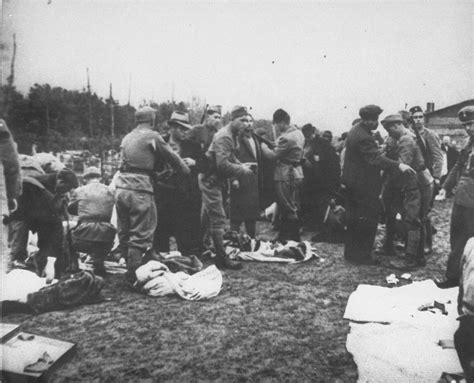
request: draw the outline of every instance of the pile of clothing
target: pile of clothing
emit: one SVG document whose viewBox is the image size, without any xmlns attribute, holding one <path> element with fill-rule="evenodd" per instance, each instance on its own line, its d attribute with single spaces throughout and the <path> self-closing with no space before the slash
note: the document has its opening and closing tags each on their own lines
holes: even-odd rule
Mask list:
<svg viewBox="0 0 474 383">
<path fill-rule="evenodd" d="M 246 261 L 275 262 L 284 263 L 291 263 L 304 262 L 314 258 L 320 259 L 315 248 L 307 241 L 298 242 L 292 241 L 287 241 L 283 243 L 275 241 L 263 241 L 250 238 L 248 235 L 234 232 L 228 232 L 225 236 L 226 253 L 232 259 Z"/>
<path fill-rule="evenodd" d="M 135 286 L 138 290 L 151 297 L 160 297 L 168 295 L 177 295 L 186 300 L 200 300 L 212 298 L 218 295 L 222 287 L 223 278 L 221 272 L 213 265 L 192 275 L 183 271 L 173 272 L 165 264 L 155 260 L 150 260 L 136 270 L 137 281 Z"/>
</svg>

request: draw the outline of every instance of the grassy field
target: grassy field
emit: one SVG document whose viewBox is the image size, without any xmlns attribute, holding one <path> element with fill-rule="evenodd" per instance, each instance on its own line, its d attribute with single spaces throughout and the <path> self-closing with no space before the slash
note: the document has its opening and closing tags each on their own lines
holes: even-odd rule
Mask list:
<svg viewBox="0 0 474 383">
<path fill-rule="evenodd" d="M 151 298 L 129 291 L 122 282 L 123 275 L 108 275 L 104 295 L 112 300 L 104 303 L 36 316 L 15 314 L 4 318 L 4 322 L 21 324 L 23 330 L 77 343 L 77 351 L 70 361 L 58 369 L 52 376 L 53 381 L 197 381 L 271 381 L 352 382 L 357 380 L 357 368 L 345 347 L 349 324 L 342 318 L 348 297 L 360 283 L 385 285 L 385 277 L 394 271 L 380 266 L 354 266 L 344 262 L 342 244 L 316 244 L 322 260 L 296 265 L 267 264 L 246 262 L 242 271 L 225 271 L 223 288 L 220 295 L 208 301 L 188 302 L 175 297 Z M 435 204 L 433 220 L 438 232 L 435 238 L 434 254 L 430 256 L 426 267 L 413 273 L 416 280 L 443 276 L 449 245 L 449 218 L 451 202 Z M 260 223 L 262 237 L 274 237 L 267 223 Z M 381 226 L 378 241 L 384 231 Z M 306 233 L 305 238 L 310 238 L 312 233 Z"/>
</svg>

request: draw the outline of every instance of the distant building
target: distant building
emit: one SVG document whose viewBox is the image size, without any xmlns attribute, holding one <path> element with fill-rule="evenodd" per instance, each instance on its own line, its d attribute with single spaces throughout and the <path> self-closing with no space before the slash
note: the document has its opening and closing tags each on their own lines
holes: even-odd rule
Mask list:
<svg viewBox="0 0 474 383">
<path fill-rule="evenodd" d="M 436 110 L 434 110 L 434 103 L 427 103 L 427 108 L 425 114 L 425 118 L 426 126 L 436 132 L 441 137 L 446 135 L 451 137 L 455 141 L 458 147 L 464 140 L 467 135 L 458 119 L 458 113 L 461 108 L 470 105 L 474 105 L 474 99 L 470 99 L 459 103 Z"/>
</svg>

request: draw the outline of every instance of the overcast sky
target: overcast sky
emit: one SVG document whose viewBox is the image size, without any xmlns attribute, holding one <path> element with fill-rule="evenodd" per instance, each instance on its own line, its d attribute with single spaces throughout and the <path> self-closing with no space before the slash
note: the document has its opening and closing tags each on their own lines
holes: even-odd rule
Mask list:
<svg viewBox="0 0 474 383">
<path fill-rule="evenodd" d="M 114 96 L 122 103 L 127 103 L 129 75 L 132 79 L 132 102 L 136 107 L 144 98 L 159 102 L 171 99 L 173 88 L 175 100 L 188 101 L 195 95 L 212 104 L 222 104 L 226 110 L 237 104 L 251 106 L 255 118 L 270 118 L 275 108 L 284 107 L 297 125 L 311 122 L 321 129 L 330 129 L 338 133 L 348 129 L 362 104 L 377 103 L 389 114 L 402 109 L 406 103 L 411 106 L 432 101 L 439 108 L 474 97 L 474 1 L 372 1 L 368 2 L 340 1 L 313 2 L 275 1 L 257 2 L 191 1 L 49 0 L 3 0 L 3 39 L 6 44 L 3 66 L 3 77 L 8 76 L 12 34 L 16 32 L 17 50 L 15 82 L 18 89 L 25 92 L 35 83 L 46 83 L 71 89 L 82 89 L 86 83 L 86 67 L 90 69 L 91 88 L 102 97 L 108 97 L 109 82 L 113 82 Z"/>
</svg>

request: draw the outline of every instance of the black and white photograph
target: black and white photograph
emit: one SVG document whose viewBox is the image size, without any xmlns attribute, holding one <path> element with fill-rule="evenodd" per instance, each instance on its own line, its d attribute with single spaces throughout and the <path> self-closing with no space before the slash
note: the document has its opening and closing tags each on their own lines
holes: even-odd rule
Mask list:
<svg viewBox="0 0 474 383">
<path fill-rule="evenodd" d="M 1 382 L 245 382 L 474 383 L 474 3 L 469 0 L 294 0 L 1 0 L 0 51 L 0 278 Z"/>
</svg>

